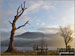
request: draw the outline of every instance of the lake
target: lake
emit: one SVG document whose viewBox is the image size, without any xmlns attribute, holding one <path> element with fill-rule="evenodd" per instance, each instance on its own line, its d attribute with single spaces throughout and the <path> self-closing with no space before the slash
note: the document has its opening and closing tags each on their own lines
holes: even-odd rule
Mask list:
<svg viewBox="0 0 75 56">
<path fill-rule="evenodd" d="M 14 47 L 17 48 L 18 51 L 33 51 L 33 48 L 31 47 Z M 6 51 L 8 47 L 1 47 L 0 49 L 1 51 L 0 52 L 2 52 Z"/>
<path fill-rule="evenodd" d="M 31 47 L 16 47 L 18 51 L 33 51 L 33 48 Z M 3 52 L 7 50 L 8 47 L 6 46 L 2 47 L 0 47 L 0 51 L 1 50 L 0 52 Z M 50 50 L 56 50 L 58 48 L 47 48 Z"/>
</svg>

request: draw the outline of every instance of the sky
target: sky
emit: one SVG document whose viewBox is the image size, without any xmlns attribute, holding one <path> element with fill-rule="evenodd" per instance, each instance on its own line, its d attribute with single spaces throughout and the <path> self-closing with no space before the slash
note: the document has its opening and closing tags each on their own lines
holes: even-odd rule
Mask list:
<svg viewBox="0 0 75 56">
<path fill-rule="evenodd" d="M 19 19 L 16 24 L 16 27 L 23 25 L 28 19 L 29 21 L 29 25 L 28 23 L 25 27 L 21 27 L 23 28 L 17 30 L 16 33 L 17 34 L 21 34 L 27 32 L 27 31 L 32 32 L 37 32 L 50 33 L 54 33 L 58 32 L 59 28 L 59 26 L 66 27 L 64 26 L 70 25 L 73 31 L 74 31 L 74 0 L 60 0 L 62 1 L 58 0 L 0 0 L 0 32 L 2 36 L 0 36 L 0 37 L 5 37 L 3 38 L 1 39 L 5 39 L 9 38 L 9 34 L 7 33 L 10 33 L 11 29 L 11 24 L 8 22 L 10 21 L 12 22 L 14 18 L 14 17 L 16 14 L 17 9 L 23 2 L 24 1 L 26 2 L 26 6 L 27 8 Z M 6 37 L 7 35 L 7 38 L 4 38 Z"/>
<path fill-rule="evenodd" d="M 22 33 L 27 31 L 32 32 L 38 32 L 36 31 L 40 32 L 51 33 L 56 33 L 58 30 L 59 26 L 65 26 L 70 25 L 74 31 L 74 0 L 60 0 L 62 1 L 56 0 L 0 0 L 0 14 L 1 12 L 0 17 L 0 32 L 10 32 L 11 30 L 11 24 L 8 22 L 10 21 L 12 22 L 14 18 L 15 14 L 16 16 L 16 11 L 19 6 L 24 2 L 22 1 L 26 1 L 26 5 L 27 9 L 25 10 L 23 14 L 18 21 L 17 20 L 16 27 L 17 27 L 24 24 L 27 20 L 29 20 L 29 24 L 22 28 L 16 31 L 18 33 Z"/>
</svg>

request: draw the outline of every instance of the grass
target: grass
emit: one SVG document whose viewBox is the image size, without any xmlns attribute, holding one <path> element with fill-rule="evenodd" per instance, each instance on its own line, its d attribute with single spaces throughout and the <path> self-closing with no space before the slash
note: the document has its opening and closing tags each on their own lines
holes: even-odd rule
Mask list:
<svg viewBox="0 0 75 56">
<path fill-rule="evenodd" d="M 40 53 L 37 51 L 31 51 L 29 52 L 20 52 L 14 53 L 8 52 L 4 53 L 0 53 L 0 55 L 41 55 L 37 53 Z M 47 51 L 47 54 L 45 55 L 57 55 L 58 52 L 55 50 L 51 51 Z M 43 55 L 44 55 L 44 54 L 43 53 Z"/>
<path fill-rule="evenodd" d="M 31 56 L 36 55 L 34 56 L 38 55 L 55 55 L 56 56 L 57 55 L 58 56 L 58 51 L 56 50 L 49 50 L 48 49 L 47 54 L 43 54 L 45 53 L 41 54 L 41 52 L 39 51 L 32 51 L 20 52 L 12 53 L 10 52 L 0 53 L 0 55 L 33 55 Z M 63 54 L 63 56 L 64 56 L 64 55 Z M 66 56 L 67 56 L 67 55 L 66 54 Z M 69 56 L 69 55 L 68 54 L 68 56 Z M 71 56 L 71 55 L 70 54 L 70 56 Z"/>
</svg>

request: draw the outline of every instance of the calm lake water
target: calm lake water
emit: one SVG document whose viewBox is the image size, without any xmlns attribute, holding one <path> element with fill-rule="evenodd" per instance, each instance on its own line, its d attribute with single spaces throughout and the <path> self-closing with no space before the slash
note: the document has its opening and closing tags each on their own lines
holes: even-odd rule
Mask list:
<svg viewBox="0 0 75 56">
<path fill-rule="evenodd" d="M 33 51 L 33 48 L 31 47 L 16 47 L 18 51 Z M 2 52 L 6 51 L 8 47 L 1 47 L 0 49 L 1 51 L 0 52 Z"/>
<path fill-rule="evenodd" d="M 31 47 L 16 47 L 18 51 L 33 51 L 33 48 Z M 2 52 L 6 51 L 8 47 L 1 47 L 0 49 L 1 51 L 0 52 Z M 47 48 L 50 50 L 56 50 L 58 48 Z"/>
</svg>

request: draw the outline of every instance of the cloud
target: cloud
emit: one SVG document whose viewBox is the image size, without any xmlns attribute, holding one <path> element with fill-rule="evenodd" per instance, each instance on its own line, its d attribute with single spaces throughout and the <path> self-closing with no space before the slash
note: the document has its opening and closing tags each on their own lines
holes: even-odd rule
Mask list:
<svg viewBox="0 0 75 56">
<path fill-rule="evenodd" d="M 58 32 L 59 25 L 58 27 L 58 25 L 54 25 L 52 26 L 46 26 L 42 28 L 40 28 L 37 30 L 47 33 L 54 33 Z"/>
<path fill-rule="evenodd" d="M 34 13 L 40 11 L 40 9 L 43 9 L 47 11 L 47 10 L 50 10 L 50 9 L 55 9 L 56 7 L 52 5 L 50 5 L 50 2 L 47 2 L 47 1 L 41 0 L 41 1 L 38 0 L 38 1 L 33 2 L 34 0 L 31 1 L 31 3 L 28 9 L 25 12 L 26 15 L 27 13 Z M 49 4 L 49 5 L 48 5 Z"/>
<path fill-rule="evenodd" d="M 43 22 L 39 19 L 36 20 L 36 25 L 43 26 L 47 25 L 45 24 L 47 23 Z"/>
<path fill-rule="evenodd" d="M 26 9 L 22 16 L 23 16 L 23 17 L 21 21 L 23 21 L 24 24 L 25 20 L 28 20 L 24 18 L 28 18 L 28 16 L 24 17 L 25 15 L 27 15 L 38 12 L 41 10 L 41 7 L 42 9 L 49 9 L 49 6 L 50 8 L 53 8 L 53 6 L 52 5 L 49 5 L 47 4 L 49 2 L 45 3 L 45 1 L 44 0 L 41 0 L 41 1 L 39 0 L 39 1 L 30 0 L 27 3 L 29 2 L 30 3 L 26 11 Z M 8 2 L 8 5 L 11 5 L 9 6 L 9 9 L 5 8 L 6 10 L 5 10 L 2 12 L 0 9 L 1 14 L 3 13 L 4 15 L 0 15 L 0 21 L 1 22 L 0 25 L 2 25 L 0 26 L 1 28 L 6 28 L 4 27 L 6 24 L 9 24 L 7 22 L 10 20 L 12 21 L 14 19 L 14 16 L 16 13 L 13 12 L 16 12 L 16 7 L 15 6 L 17 6 L 17 4 L 15 5 L 13 8 L 12 8 L 13 5 L 12 5 L 12 3 L 11 4 Z M 45 25 L 45 23 L 43 22 L 41 23 L 41 25 Z M 5 16 L 3 20 L 2 16 Z M 10 27 L 10 26 L 7 26 L 7 27 Z M 1 4 L 2 2 L 0 3 Z M 28 4 L 25 4 L 28 5 Z M 47 7 L 47 8 L 44 8 Z M 39 24 L 39 23 L 36 23 Z M 0 6 L 1 7 L 1 5 Z M 6 5 L 6 6 L 8 6 Z M 8 10 L 6 11 L 6 10 Z M 12 18 L 10 19 L 10 18 Z M 0 0 L 1 1 L 1 0 Z M 14 1 L 15 2 L 15 1 Z M 5 5 L 4 5 L 5 6 Z M 11 8 L 12 8 L 12 9 Z M 3 25 L 4 25 L 4 26 Z"/>
<path fill-rule="evenodd" d="M 66 24 L 74 24 L 74 6 L 70 7 L 63 12 L 65 12 L 61 18 L 62 22 L 64 22 Z"/>
<path fill-rule="evenodd" d="M 47 26 L 47 28 L 58 28 L 58 25 L 53 25 L 51 26 Z"/>
<path fill-rule="evenodd" d="M 42 22 L 41 25 L 44 26 L 45 26 L 45 22 Z"/>
<path fill-rule="evenodd" d="M 36 4 L 36 2 L 32 4 L 30 4 L 29 9 L 28 7 L 24 14 L 32 13 L 37 12 L 38 12 L 40 7 L 43 3 L 43 1 L 38 1 Z"/>
<path fill-rule="evenodd" d="M 61 19 L 61 21 L 65 24 L 69 24 L 70 22 L 70 20 L 66 17 L 63 16 Z"/>
<path fill-rule="evenodd" d="M 66 17 L 62 17 L 61 19 L 62 21 L 65 25 L 69 25 L 74 32 L 74 19 L 71 15 L 72 19 L 68 17 L 64 16 Z"/>
<path fill-rule="evenodd" d="M 24 22 L 29 20 L 30 22 L 31 18 L 28 16 L 23 16 L 25 17 L 21 17 L 23 18 L 19 20 L 24 23 Z"/>
<path fill-rule="evenodd" d="M 65 16 L 64 15 L 61 19 L 63 23 L 68 24 L 74 24 L 74 18 L 71 19 Z"/>
<path fill-rule="evenodd" d="M 47 10 L 54 9 L 57 7 L 50 5 L 48 5 L 47 4 L 43 6 L 43 9 Z"/>
<path fill-rule="evenodd" d="M 37 19 L 39 20 L 36 20 L 36 25 L 40 25 L 41 21 L 42 20 Z"/>
</svg>

